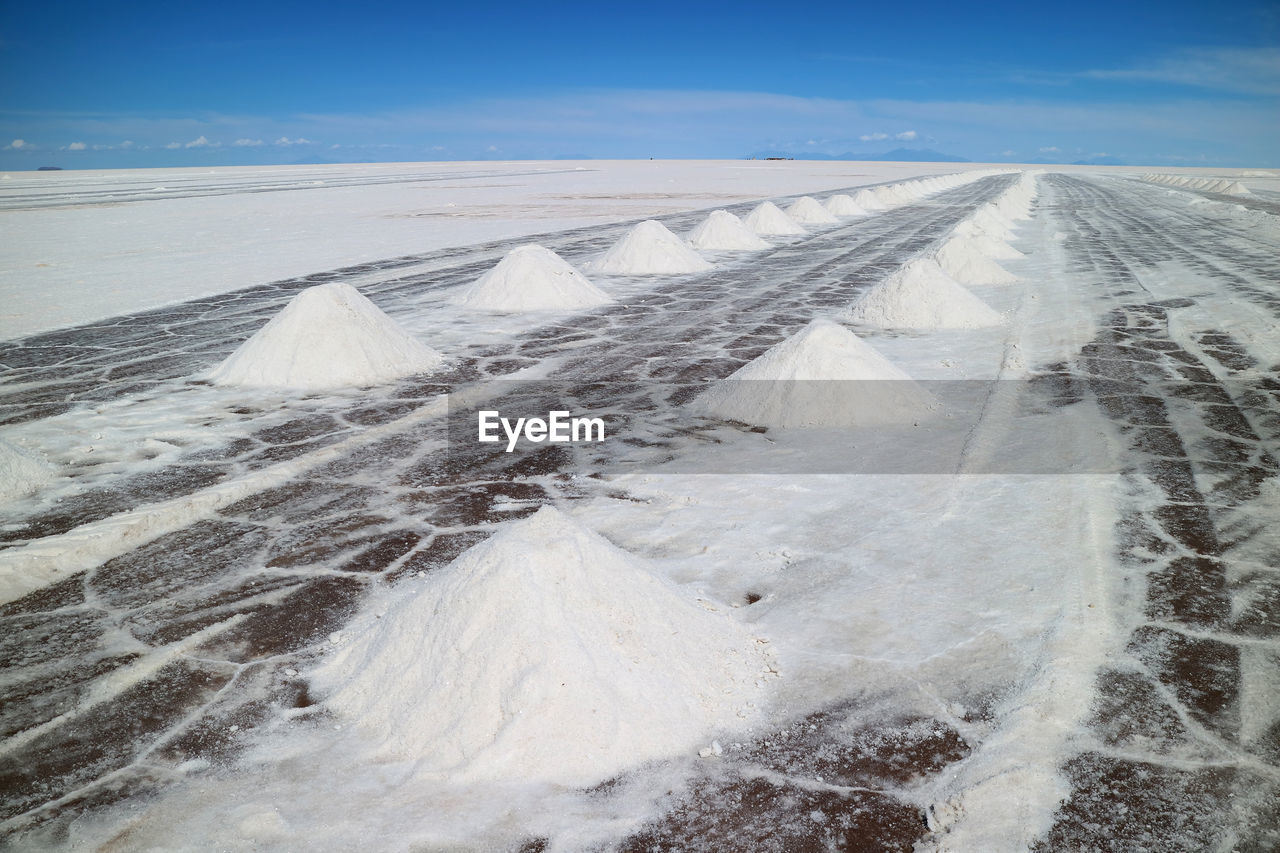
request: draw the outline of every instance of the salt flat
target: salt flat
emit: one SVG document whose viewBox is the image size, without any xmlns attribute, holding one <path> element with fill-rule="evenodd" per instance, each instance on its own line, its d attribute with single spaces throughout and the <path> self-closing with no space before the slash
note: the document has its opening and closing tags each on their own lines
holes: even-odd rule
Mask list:
<svg viewBox="0 0 1280 853">
<path fill-rule="evenodd" d="M 53 477 L 0 507 L 2 833 L 12 849 L 60 849 L 83 843 L 198 850 L 209 837 L 230 849 L 731 849 L 1047 850 L 1269 848 L 1280 838 L 1275 515 L 1280 509 L 1277 209 L 1264 178 L 1247 198 L 1165 186 L 1114 169 L 1037 172 L 985 166 L 950 181 L 885 192 L 889 208 L 772 238 L 767 249 L 702 253 L 713 269 L 672 275 L 588 274 L 616 302 L 584 311 L 487 313 L 454 299 L 529 236 L 581 270 L 646 218 L 686 236 L 716 207 L 744 216 L 755 206 L 958 172 L 944 164 L 642 163 L 615 164 L 433 164 L 164 176 L 182 198 L 121 202 L 160 173 L 59 175 L 60 191 L 27 178 L 1 214 L 24 238 L 5 247 L 6 282 L 25 299 L 0 350 L 0 439 L 50 467 Z M 768 645 L 769 668 L 710 722 L 663 753 L 644 701 L 666 708 L 734 670 L 664 639 L 662 661 L 598 663 L 605 612 L 623 650 L 644 644 L 658 616 L 635 627 L 581 564 L 547 587 L 538 573 L 490 566 L 474 547 L 552 503 L 598 548 L 627 554 L 670 595 L 685 597 L 679 626 L 695 632 L 700 608 Z M 821 318 L 835 319 L 943 404 L 935 420 L 782 430 L 692 414 L 689 401 Z M 363 388 L 315 393 L 212 385 L 202 379 L 306 287 L 345 281 L 446 361 L 437 371 Z M 913 261 L 931 258 L 956 237 L 991 235 L 1007 227 L 1006 283 L 978 275 L 965 285 L 1000 321 L 910 328 L 849 322 L 848 306 Z M 604 414 L 618 440 L 572 448 L 541 445 L 510 455 L 460 439 L 479 405 L 534 411 L 563 404 Z M 488 715 L 497 707 L 537 742 L 501 741 L 502 725 L 468 724 L 466 738 L 387 730 L 415 724 L 411 703 L 446 702 L 423 719 L 468 721 L 465 690 L 431 687 L 442 648 L 458 647 Z M 366 714 L 369 684 L 317 674 L 353 649 L 370 649 L 399 710 Z M 555 626 L 498 590 L 436 601 L 469 564 L 508 580 L 513 599 L 564 603 Z M 541 773 L 557 754 L 594 749 L 588 778 L 560 784 Z M 538 718 L 572 675 L 575 731 Z M 450 629 L 395 630 L 423 595 Z M 574 645 L 573 614 L 593 627 L 590 656 Z M 67 307 L 32 321 L 42 294 L 63 294 Z M 110 286 L 82 300 L 75 282 L 97 271 Z M 466 633 L 498 613 L 516 622 L 505 632 Z M 431 656 L 394 640 L 421 631 Z M 430 750 L 386 755 L 386 738 Z"/>
</svg>

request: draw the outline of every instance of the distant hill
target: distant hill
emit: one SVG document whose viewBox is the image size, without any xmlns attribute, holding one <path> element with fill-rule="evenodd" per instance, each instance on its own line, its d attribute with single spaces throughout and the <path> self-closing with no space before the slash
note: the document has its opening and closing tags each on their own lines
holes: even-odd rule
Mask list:
<svg viewBox="0 0 1280 853">
<path fill-rule="evenodd" d="M 877 153 L 862 153 L 848 152 L 834 155 L 818 153 L 802 153 L 771 151 L 755 153 L 751 156 L 758 160 L 770 157 L 778 157 L 799 160 L 829 160 L 923 162 L 972 162 L 966 158 L 939 152 L 929 149 L 915 149 L 899 148 L 887 152 Z"/>
</svg>

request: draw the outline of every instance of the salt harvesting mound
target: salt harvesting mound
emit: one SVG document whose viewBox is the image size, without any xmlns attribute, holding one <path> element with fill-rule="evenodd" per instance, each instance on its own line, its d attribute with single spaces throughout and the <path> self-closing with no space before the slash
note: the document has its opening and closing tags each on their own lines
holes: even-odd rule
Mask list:
<svg viewBox="0 0 1280 853">
<path fill-rule="evenodd" d="M 354 639 L 318 666 L 311 679 L 331 710 L 353 721 L 368 739 L 378 759 L 415 761 L 419 777 L 447 777 L 453 782 L 540 781 L 576 786 L 592 785 L 636 764 L 693 749 L 718 728 L 743 726 L 763 697 L 761 680 L 774 671 L 766 646 L 731 616 L 651 573 L 644 562 L 548 506 L 528 518 L 507 524 L 434 575 L 393 588 L 363 610 Z"/>
<path fill-rule="evenodd" d="M 702 394 L 689 405 L 692 412 L 775 429 L 862 426 L 913 423 L 930 416 L 939 403 L 905 373 L 844 327 L 829 320 L 816 319 L 800 332 L 774 346 Z"/>
<path fill-rule="evenodd" d="M 589 272 L 622 275 L 684 274 L 710 270 L 714 266 L 704 260 L 687 244 L 658 221 L 648 220 L 635 225 L 620 241 L 599 257 L 583 266 Z"/>
<path fill-rule="evenodd" d="M 952 237 L 935 254 L 937 262 L 950 277 L 963 284 L 1010 284 L 1018 281 L 1017 277 L 983 254 L 967 237 Z"/>
<path fill-rule="evenodd" d="M 55 477 L 55 469 L 37 455 L 0 438 L 0 504 L 38 491 Z"/>
<path fill-rule="evenodd" d="M 792 203 L 785 211 L 791 218 L 800 223 L 809 224 L 833 224 L 838 223 L 838 219 L 815 199 L 805 195 Z"/>
<path fill-rule="evenodd" d="M 857 204 L 852 197 L 846 194 L 837 194 L 828 198 L 825 203 L 826 209 L 834 215 L 845 217 L 867 215 L 867 211 Z"/>
<path fill-rule="evenodd" d="M 887 209 L 888 206 L 874 193 L 870 190 L 864 189 L 859 191 L 852 197 L 855 203 L 865 210 L 870 211 L 878 211 Z"/>
<path fill-rule="evenodd" d="M 979 252 L 986 257 L 994 259 L 1013 259 L 1025 257 L 1024 253 L 1014 248 L 1003 240 L 992 235 L 971 220 L 965 220 L 957 225 L 953 230 L 953 234 L 963 237 Z"/>
<path fill-rule="evenodd" d="M 688 238 L 689 244 L 698 249 L 709 251 L 759 250 L 769 248 L 770 244 L 758 236 L 735 215 L 725 210 L 716 210 L 691 231 Z"/>
<path fill-rule="evenodd" d="M 436 369 L 444 357 L 412 337 L 348 283 L 331 283 L 307 288 L 296 295 L 288 305 L 206 376 L 213 384 L 258 387 L 310 389 L 315 390 L 370 385 Z"/>
<path fill-rule="evenodd" d="M 511 249 L 497 265 L 451 299 L 451 303 L 459 306 L 483 310 L 509 312 L 547 310 L 585 309 L 612 303 L 613 299 L 552 251 L 534 243 Z"/>
<path fill-rule="evenodd" d="M 975 328 L 998 325 L 1003 321 L 999 314 L 954 280 L 933 259 L 921 258 L 910 262 L 875 286 L 861 294 L 849 308 L 846 317 L 852 322 L 883 328 L 935 329 L 940 328 Z"/>
<path fill-rule="evenodd" d="M 773 203 L 768 201 L 760 204 L 745 217 L 744 224 L 758 235 L 773 236 L 781 236 L 800 235 L 805 233 L 805 229 Z"/>
</svg>

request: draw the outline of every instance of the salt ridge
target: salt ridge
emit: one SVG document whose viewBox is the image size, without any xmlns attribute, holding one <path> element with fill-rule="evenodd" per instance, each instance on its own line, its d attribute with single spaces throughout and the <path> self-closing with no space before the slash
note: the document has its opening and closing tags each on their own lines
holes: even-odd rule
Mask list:
<svg viewBox="0 0 1280 853">
<path fill-rule="evenodd" d="M 7 441 L 0 439 L 0 504 L 38 491 L 54 479 L 55 473 L 54 467 L 36 455 Z"/>
</svg>

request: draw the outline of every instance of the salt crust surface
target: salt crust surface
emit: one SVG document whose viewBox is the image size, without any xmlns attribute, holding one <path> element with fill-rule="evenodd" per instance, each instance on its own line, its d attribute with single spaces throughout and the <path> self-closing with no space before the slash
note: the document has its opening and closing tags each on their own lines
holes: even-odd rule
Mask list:
<svg viewBox="0 0 1280 853">
<path fill-rule="evenodd" d="M 939 403 L 906 374 L 868 344 L 836 322 L 819 318 L 711 387 L 690 404 L 694 412 L 776 429 L 855 426 L 912 423 L 930 415 Z"/>
<path fill-rule="evenodd" d="M 796 200 L 786 209 L 786 213 L 795 221 L 806 224 L 834 224 L 838 222 L 838 218 L 825 208 L 815 199 L 809 196 L 805 196 Z"/>
<path fill-rule="evenodd" d="M 701 258 L 692 248 L 663 224 L 655 220 L 647 220 L 632 227 L 625 236 L 601 256 L 583 265 L 588 272 L 622 275 L 684 274 L 710 270 L 714 265 Z"/>
<path fill-rule="evenodd" d="M 976 328 L 1000 325 L 1002 316 L 953 279 L 931 258 L 917 258 L 893 273 L 880 283 L 861 294 L 849 308 L 846 319 L 856 323 L 885 328 L 935 329 L 940 328 Z"/>
<path fill-rule="evenodd" d="M 55 469 L 42 459 L 18 446 L 0 438 L 0 504 L 35 492 L 51 481 L 55 475 Z"/>
<path fill-rule="evenodd" d="M 313 672 L 313 683 L 335 712 L 359 725 L 377 759 L 413 761 L 419 778 L 445 777 L 454 782 L 543 781 L 568 785 L 591 785 L 640 763 L 695 748 L 713 731 L 749 726 L 775 667 L 766 645 L 719 606 L 696 598 L 651 572 L 641 560 L 548 506 L 528 518 L 509 524 L 422 582 L 410 581 L 375 599 L 352 625 L 355 636 Z"/>
<path fill-rule="evenodd" d="M 535 243 L 511 249 L 497 265 L 449 300 L 451 304 L 474 309 L 504 312 L 583 309 L 609 304 L 616 301 L 552 251 Z"/>
<path fill-rule="evenodd" d="M 349 284 L 338 282 L 307 288 L 296 295 L 286 307 L 207 375 L 213 384 L 258 387 L 311 389 L 315 390 L 372 385 L 437 368 L 444 360 L 442 355 L 410 336 L 391 318 Z"/>
<path fill-rule="evenodd" d="M 759 235 L 770 236 L 783 236 L 800 235 L 805 233 L 805 229 L 774 203 L 766 201 L 754 208 L 744 219 L 746 226 Z"/>
<path fill-rule="evenodd" d="M 735 215 L 725 210 L 715 210 L 689 233 L 688 241 L 694 248 L 711 251 L 761 250 L 769 248 L 770 244 L 758 236 Z"/>
</svg>

